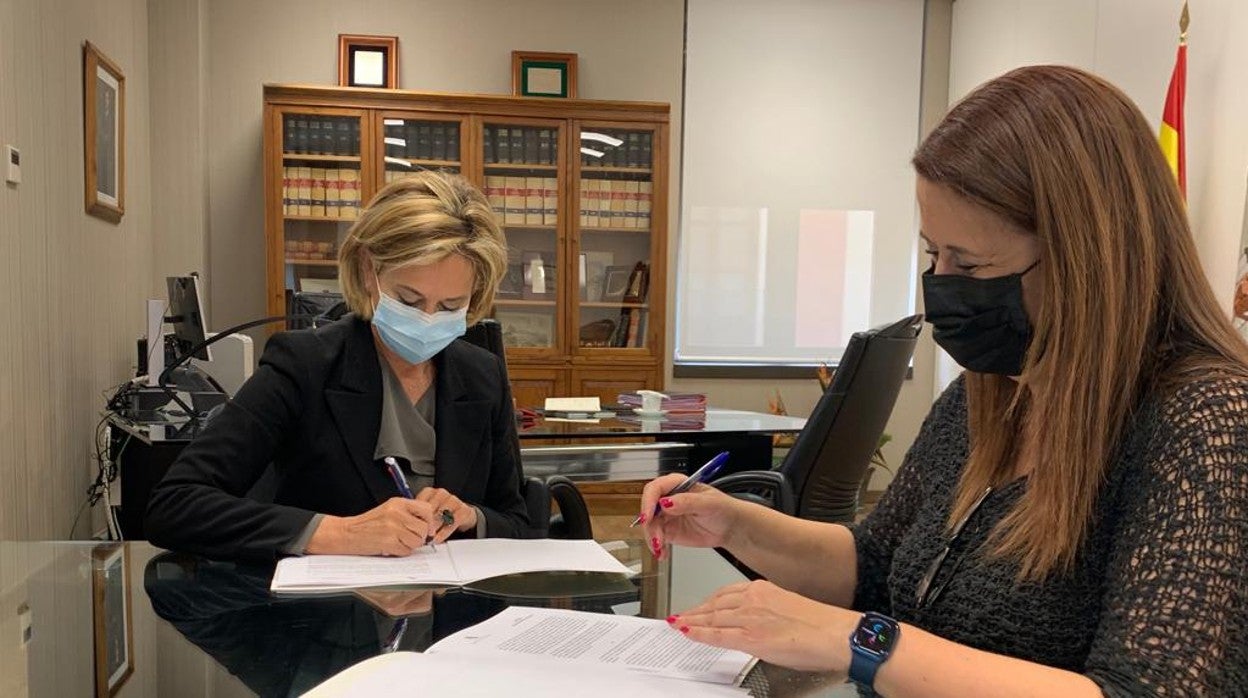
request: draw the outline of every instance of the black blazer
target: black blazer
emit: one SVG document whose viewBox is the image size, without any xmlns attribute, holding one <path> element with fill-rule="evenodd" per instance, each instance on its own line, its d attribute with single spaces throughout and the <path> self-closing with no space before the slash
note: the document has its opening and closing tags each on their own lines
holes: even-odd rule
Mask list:
<svg viewBox="0 0 1248 698">
<path fill-rule="evenodd" d="M 373 457 L 381 420 L 382 390 L 381 364 L 369 323 L 351 315 L 318 329 L 280 333 L 270 338 L 256 372 L 186 448 L 151 494 L 144 529 L 155 545 L 215 557 L 274 557 L 306 527 L 316 512 L 344 517 L 362 513 L 399 494 L 384 468 Z M 482 510 L 490 537 L 522 537 L 530 524 L 522 495 L 512 402 L 504 365 L 494 354 L 458 339 L 433 358 L 436 369 L 435 483 Z M 256 501 L 245 496 L 272 462 L 276 492 L 271 503 Z"/>
</svg>

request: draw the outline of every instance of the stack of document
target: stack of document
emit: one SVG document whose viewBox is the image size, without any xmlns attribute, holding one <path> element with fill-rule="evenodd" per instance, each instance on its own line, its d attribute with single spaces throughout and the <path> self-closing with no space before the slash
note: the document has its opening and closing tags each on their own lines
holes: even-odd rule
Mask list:
<svg viewBox="0 0 1248 698">
<path fill-rule="evenodd" d="M 593 540 L 528 540 L 487 538 L 454 540 L 437 546 L 426 546 L 405 557 L 381 557 L 318 555 L 284 558 L 277 564 L 270 589 L 278 593 L 321 593 L 369 587 L 422 585 L 461 586 L 500 576 L 529 572 L 576 571 L 631 574 L 630 570 Z"/>
<path fill-rule="evenodd" d="M 374 657 L 337 674 L 306 695 L 311 698 L 334 698 L 342 696 L 408 696 L 419 685 L 421 692 L 444 691 L 456 697 L 582 695 L 593 694 L 595 698 L 635 698 L 648 695 L 727 696 L 738 698 L 748 692 L 738 687 L 757 660 L 744 653 L 712 647 L 688 639 L 663 621 L 567 610 L 511 606 L 489 620 L 438 641 L 423 654 L 401 652 Z"/>
<path fill-rule="evenodd" d="M 705 413 L 707 408 L 707 399 L 705 394 L 697 393 L 669 393 L 667 397 L 662 399 L 660 409 L 665 412 L 673 415 Z M 635 393 L 622 393 L 618 395 L 617 399 L 620 404 L 631 408 L 642 408 L 642 397 Z"/>
</svg>

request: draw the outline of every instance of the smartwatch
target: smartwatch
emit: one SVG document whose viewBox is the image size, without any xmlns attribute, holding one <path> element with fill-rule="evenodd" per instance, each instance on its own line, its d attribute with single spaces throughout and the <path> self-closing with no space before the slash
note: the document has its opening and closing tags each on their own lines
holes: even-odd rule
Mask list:
<svg viewBox="0 0 1248 698">
<path fill-rule="evenodd" d="M 869 612 L 864 614 L 855 630 L 850 636 L 851 662 L 849 669 L 849 678 L 856 683 L 868 687 L 873 687 L 875 676 L 880 666 L 889 658 L 899 639 L 900 633 L 900 624 L 892 618 L 878 613 Z"/>
</svg>

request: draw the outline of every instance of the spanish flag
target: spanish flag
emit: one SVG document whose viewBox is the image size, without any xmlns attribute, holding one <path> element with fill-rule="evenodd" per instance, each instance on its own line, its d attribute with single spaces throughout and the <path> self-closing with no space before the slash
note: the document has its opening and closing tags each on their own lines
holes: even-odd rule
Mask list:
<svg viewBox="0 0 1248 698">
<path fill-rule="evenodd" d="M 1161 123 L 1159 138 L 1161 148 L 1177 180 L 1181 192 L 1186 196 L 1186 177 L 1184 111 L 1186 72 L 1186 55 L 1187 51 L 1186 38 L 1189 18 L 1187 4 L 1185 1 L 1180 20 L 1180 38 L 1175 65 L 1168 88 Z"/>
</svg>

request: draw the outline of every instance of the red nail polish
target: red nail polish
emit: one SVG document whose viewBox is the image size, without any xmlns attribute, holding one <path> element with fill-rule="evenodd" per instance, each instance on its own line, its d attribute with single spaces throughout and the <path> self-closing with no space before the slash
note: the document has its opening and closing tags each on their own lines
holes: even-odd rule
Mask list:
<svg viewBox="0 0 1248 698">
<path fill-rule="evenodd" d="M 664 508 L 670 508 L 674 505 L 670 498 L 661 498 L 660 501 L 660 505 Z"/>
<path fill-rule="evenodd" d="M 688 626 L 681 626 L 679 630 L 684 634 L 688 634 L 690 630 Z"/>
<path fill-rule="evenodd" d="M 678 619 L 678 615 L 669 615 L 666 619 L 666 623 L 673 624 Z"/>
<path fill-rule="evenodd" d="M 659 548 L 660 546 L 660 542 L 658 538 L 656 537 L 652 537 L 651 540 L 651 546 L 655 548 Z"/>
<path fill-rule="evenodd" d="M 647 515 L 645 513 L 641 513 L 638 518 L 639 522 L 639 523 L 643 524 L 645 523 L 647 519 Z"/>
</svg>

